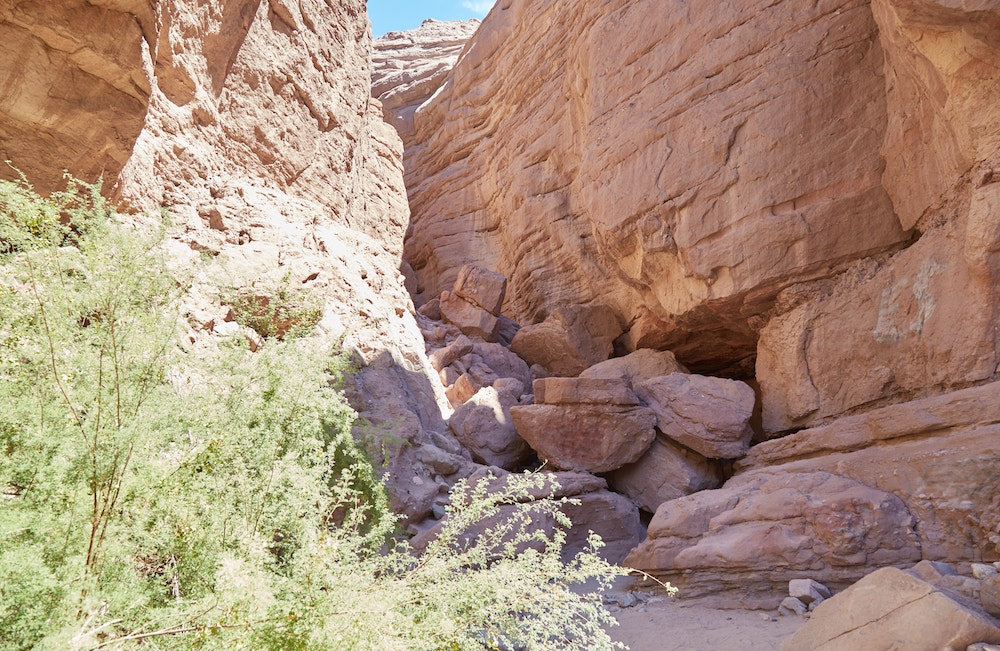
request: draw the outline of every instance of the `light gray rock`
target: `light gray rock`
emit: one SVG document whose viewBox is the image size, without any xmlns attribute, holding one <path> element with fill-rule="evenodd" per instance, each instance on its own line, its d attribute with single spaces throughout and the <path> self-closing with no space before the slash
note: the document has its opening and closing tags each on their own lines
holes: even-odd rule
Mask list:
<svg viewBox="0 0 1000 651">
<path fill-rule="evenodd" d="M 811 579 L 794 579 L 789 582 L 789 596 L 796 598 L 806 605 L 826 599 L 831 597 L 831 591 L 824 585 Z"/>
<path fill-rule="evenodd" d="M 975 579 L 983 580 L 998 574 L 998 570 L 992 564 L 972 563 L 970 568 L 972 575 Z"/>
<path fill-rule="evenodd" d="M 795 597 L 789 596 L 784 599 L 779 606 L 778 611 L 781 616 L 802 616 L 809 611 L 807 604 Z"/>
</svg>

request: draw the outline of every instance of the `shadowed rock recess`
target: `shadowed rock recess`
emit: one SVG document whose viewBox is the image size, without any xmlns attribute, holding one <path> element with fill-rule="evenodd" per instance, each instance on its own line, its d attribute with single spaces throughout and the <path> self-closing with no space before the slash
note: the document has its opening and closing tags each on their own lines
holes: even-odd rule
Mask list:
<svg viewBox="0 0 1000 651">
<path fill-rule="evenodd" d="M 418 545 L 436 535 L 455 481 L 542 468 L 573 498 L 569 552 L 582 547 L 591 528 L 610 541 L 604 554 L 682 586 L 681 596 L 705 596 L 730 605 L 778 606 L 790 580 L 814 579 L 838 591 L 880 568 L 949 562 L 958 576 L 941 585 L 967 587 L 960 608 L 984 635 L 949 632 L 940 639 L 992 643 L 997 582 L 967 575 L 1000 559 L 1000 101 L 1000 10 L 995 3 L 939 0 L 745 0 L 716 4 L 651 0 L 499 0 L 481 24 L 432 22 L 372 42 L 363 0 L 15 0 L 0 5 L 0 150 L 2 179 L 24 174 L 42 191 L 57 189 L 64 171 L 95 182 L 125 210 L 167 214 L 177 227 L 165 247 L 174 266 L 198 268 L 185 309 L 186 343 L 194 352 L 235 336 L 260 345 L 252 331 L 234 322 L 221 296 L 235 288 L 269 300 L 266 288 L 292 283 L 321 298 L 316 349 L 347 348 L 359 368 L 346 390 L 362 418 L 356 430 L 387 475 L 392 501 Z M 884 573 L 875 585 L 906 584 L 917 602 L 932 603 L 940 590 Z M 816 624 L 809 639 L 836 639 L 840 628 Z"/>
</svg>

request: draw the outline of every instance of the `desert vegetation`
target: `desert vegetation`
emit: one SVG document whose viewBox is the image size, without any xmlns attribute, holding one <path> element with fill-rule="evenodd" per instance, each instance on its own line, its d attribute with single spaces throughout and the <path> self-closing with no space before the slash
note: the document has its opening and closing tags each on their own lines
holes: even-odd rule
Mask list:
<svg viewBox="0 0 1000 651">
<path fill-rule="evenodd" d="M 295 295 L 295 322 L 281 333 L 266 322 L 290 318 L 281 301 L 261 301 L 252 290 L 235 294 L 234 306 L 267 341 L 253 352 L 242 337 L 223 339 L 209 352 L 180 346 L 180 306 L 189 281 L 168 269 L 160 244 L 170 231 L 160 218 L 120 217 L 95 187 L 68 178 L 66 190 L 42 199 L 24 179 L 0 183 L 0 644 L 2 651 L 37 649 L 612 649 L 605 627 L 612 622 L 598 592 L 623 571 L 598 558 L 599 539 L 569 562 L 561 560 L 564 535 L 547 536 L 530 526 L 534 518 L 551 517 L 568 527 L 557 500 L 526 500 L 542 480 L 527 474 L 507 481 L 500 492 L 459 482 L 441 534 L 418 556 L 400 536 L 380 478 L 350 433 L 356 414 L 343 397 L 344 358 L 307 332 L 318 316 L 318 299 Z M 463 534 L 478 525 L 477 537 Z"/>
</svg>

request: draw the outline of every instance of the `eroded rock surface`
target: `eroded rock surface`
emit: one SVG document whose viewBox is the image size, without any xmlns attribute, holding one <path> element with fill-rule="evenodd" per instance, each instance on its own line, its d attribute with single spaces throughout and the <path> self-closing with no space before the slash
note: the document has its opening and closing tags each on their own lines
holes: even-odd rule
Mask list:
<svg viewBox="0 0 1000 651">
<path fill-rule="evenodd" d="M 706 491 L 661 504 L 649 526 L 647 539 L 629 555 L 624 563 L 670 581 L 689 597 L 711 596 L 731 604 L 777 607 L 790 579 L 811 578 L 833 588 L 844 586 L 880 566 L 908 566 L 919 560 L 921 554 L 915 519 L 897 496 L 827 472 L 788 472 L 764 470 L 735 477 L 718 490 Z"/>
<path fill-rule="evenodd" d="M 859 649 L 909 648 L 914 649 L 964 649 L 977 642 L 1000 642 L 1000 623 L 959 597 L 939 589 L 907 572 L 892 568 L 884 568 L 867 576 L 846 590 L 825 601 L 816 608 L 808 622 L 781 645 L 783 651 L 806 649 L 829 651 L 853 651 Z"/>
<path fill-rule="evenodd" d="M 414 135 L 413 114 L 422 103 L 432 96 L 447 78 L 468 40 L 479 27 L 480 20 L 454 21 L 441 21 L 428 19 L 417 29 L 385 34 L 373 42 L 372 65 L 372 95 L 381 101 L 386 122 L 394 126 L 406 145 L 410 144 Z"/>
<path fill-rule="evenodd" d="M 510 316 L 527 325 L 559 305 L 606 301 L 630 324 L 627 346 L 669 348 L 701 370 L 727 368 L 753 355 L 757 337 L 747 317 L 766 313 L 782 286 L 831 273 L 846 262 L 903 244 L 908 236 L 881 181 L 884 164 L 880 151 L 888 129 L 883 52 L 869 4 L 845 0 L 824 2 L 730 3 L 723 12 L 712 6 L 691 5 L 666 12 L 655 0 L 545 3 L 513 0 L 492 11 L 437 94 L 415 113 L 416 143 L 406 150 L 406 166 L 414 228 L 405 248 L 423 295 L 432 296 L 449 286 L 463 263 L 481 260 L 511 280 Z"/>
</svg>

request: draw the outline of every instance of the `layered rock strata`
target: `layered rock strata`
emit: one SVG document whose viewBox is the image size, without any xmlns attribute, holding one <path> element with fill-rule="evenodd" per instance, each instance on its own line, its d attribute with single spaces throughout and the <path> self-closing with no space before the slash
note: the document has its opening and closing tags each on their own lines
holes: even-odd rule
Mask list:
<svg viewBox="0 0 1000 651">
<path fill-rule="evenodd" d="M 883 55 L 876 23 L 867 4 L 846 0 L 825 2 L 735 3 L 723 10 L 691 5 L 665 11 L 656 1 L 591 3 L 582 0 L 553 4 L 511 0 L 500 5 L 482 26 L 437 94 L 415 112 L 416 139 L 405 155 L 413 223 L 405 254 L 419 277 L 421 296 L 436 296 L 464 262 L 479 260 L 508 276 L 511 284 L 510 317 L 529 325 L 561 305 L 608 301 L 629 326 L 626 346 L 668 348 L 699 370 L 729 368 L 754 354 L 756 317 L 767 313 L 781 287 L 837 271 L 847 262 L 904 244 L 909 238 L 881 181 L 884 164 L 880 151 L 888 129 Z"/>
</svg>

